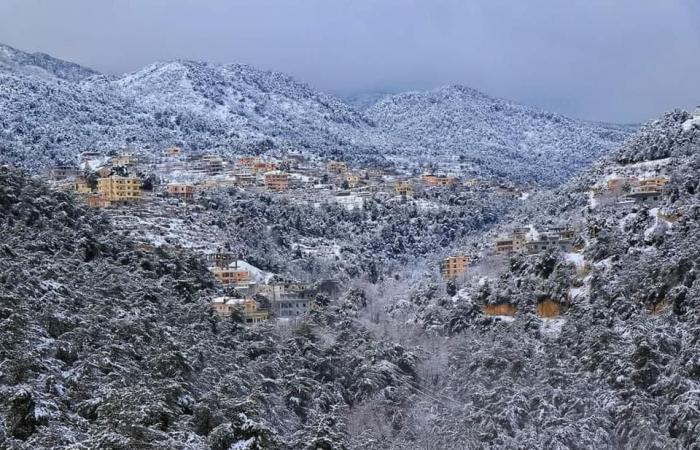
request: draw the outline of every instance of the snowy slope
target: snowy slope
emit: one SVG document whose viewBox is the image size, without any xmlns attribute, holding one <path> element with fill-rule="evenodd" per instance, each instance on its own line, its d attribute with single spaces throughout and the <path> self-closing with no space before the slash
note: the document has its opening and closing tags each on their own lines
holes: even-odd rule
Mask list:
<svg viewBox="0 0 700 450">
<path fill-rule="evenodd" d="M 437 160 L 455 157 L 476 174 L 484 172 L 527 181 L 534 179 L 544 182 L 559 182 L 618 146 L 633 128 L 629 127 L 580 121 L 497 98 L 493 98 L 473 89 L 462 86 L 447 86 L 433 91 L 405 93 L 384 97 L 365 112 L 384 132 L 426 148 Z"/>
<path fill-rule="evenodd" d="M 170 145 L 181 145 L 188 151 L 207 151 L 229 156 L 245 153 L 278 153 L 290 150 L 304 152 L 308 157 L 341 158 L 351 163 L 393 165 L 416 171 L 427 164 L 461 173 L 506 178 L 522 182 L 558 183 L 614 146 L 627 134 L 626 128 L 580 122 L 489 97 L 466 88 L 450 87 L 428 93 L 409 93 L 381 98 L 373 107 L 361 112 L 332 96 L 317 91 L 285 75 L 236 64 L 221 65 L 179 60 L 152 64 L 136 72 L 117 77 L 97 74 L 91 70 L 43 55 L 30 55 L 5 46 L 0 51 L 0 161 L 34 170 L 48 165 L 74 163 L 82 151 L 112 152 L 127 149 L 144 153 L 156 153 Z"/>
<path fill-rule="evenodd" d="M 18 71 L 30 74 L 52 78 L 52 77 L 72 81 L 79 81 L 99 73 L 95 71 L 77 64 L 58 59 L 42 53 L 35 53 L 31 54 L 23 52 L 6 45 L 0 44 L 0 70 Z"/>
</svg>

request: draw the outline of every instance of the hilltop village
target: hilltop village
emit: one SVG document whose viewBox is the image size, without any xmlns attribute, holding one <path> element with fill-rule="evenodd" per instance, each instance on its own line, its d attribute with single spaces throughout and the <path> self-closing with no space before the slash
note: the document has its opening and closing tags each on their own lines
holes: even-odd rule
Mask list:
<svg viewBox="0 0 700 450">
<path fill-rule="evenodd" d="M 300 321 L 312 310 L 315 292 L 311 284 L 265 272 L 245 261 L 245 255 L 222 250 L 223 242 L 210 232 L 189 237 L 188 243 L 177 232 L 175 242 L 164 242 L 148 230 L 178 217 L 185 218 L 197 210 L 195 198 L 218 190 L 235 189 L 284 198 L 293 203 L 317 206 L 322 203 L 331 203 L 349 211 L 362 208 L 368 199 L 380 199 L 384 201 L 411 202 L 419 207 L 430 208 L 430 193 L 438 191 L 478 191 L 518 201 L 527 199 L 534 191 L 532 187 L 517 187 L 512 184 L 426 171 L 421 174 L 408 174 L 381 168 L 352 168 L 340 160 L 308 161 L 300 155 L 293 154 L 283 158 L 244 156 L 232 161 L 210 154 L 188 154 L 178 147 L 169 147 L 155 158 L 127 152 L 113 154 L 83 153 L 79 167 L 52 167 L 44 175 L 57 188 L 75 192 L 88 206 L 102 209 L 123 229 L 142 241 L 142 248 L 151 252 L 158 245 L 180 245 L 196 249 L 207 262 L 224 295 L 211 299 L 212 310 L 221 317 L 240 313 L 246 323 L 257 323 L 271 318 Z M 521 224 L 502 230 L 470 250 L 448 254 L 435 268 L 448 285 L 464 284 L 465 280 L 478 278 L 486 271 L 506 267 L 508 258 L 516 255 L 539 255 L 546 252 L 555 252 L 576 266 L 581 275 L 590 272 L 590 265 L 582 256 L 590 239 L 595 239 L 600 226 L 581 218 L 548 225 Z M 639 207 L 650 209 L 662 220 L 671 224 L 675 217 L 662 213 L 655 207 L 663 200 L 669 179 L 664 168 L 666 160 L 612 167 L 587 190 L 590 209 L 611 208 L 617 210 Z M 340 247 L 332 242 L 296 242 L 294 247 L 299 254 L 309 257 L 331 258 L 340 256 Z M 574 300 L 544 298 L 535 307 L 536 314 L 544 318 L 556 317 Z M 509 304 L 481 305 L 483 315 L 513 316 L 518 310 Z"/>
<path fill-rule="evenodd" d="M 152 223 L 192 213 L 196 198 L 209 192 L 232 188 L 283 197 L 295 203 L 317 206 L 324 202 L 333 203 L 349 211 L 362 208 L 367 199 L 381 199 L 385 201 L 411 201 L 422 207 L 430 207 L 429 194 L 436 190 L 483 192 L 513 200 L 526 200 L 533 192 L 533 188 L 427 171 L 421 174 L 407 174 L 392 170 L 373 168 L 354 169 L 341 161 L 308 161 L 300 155 L 290 155 L 284 158 L 242 156 L 232 162 L 211 154 L 189 155 L 178 147 L 169 147 L 157 158 L 129 153 L 117 153 L 110 156 L 99 153 L 83 153 L 79 167 L 53 167 L 46 172 L 46 178 L 57 188 L 74 192 L 91 207 L 103 209 L 123 229 L 135 232 L 144 249 L 152 251 L 155 245 L 167 244 L 148 232 L 143 222 L 150 218 Z M 219 316 L 242 314 L 243 321 L 253 324 L 272 318 L 295 321 L 302 320 L 314 307 L 313 299 L 317 293 L 310 284 L 264 272 L 245 261 L 245 255 L 222 251 L 223 241 L 210 233 L 192 238 L 186 246 L 196 249 L 209 264 L 211 273 L 225 294 L 210 300 L 212 309 Z M 448 285 L 461 284 L 478 279 L 486 271 L 506 267 L 508 258 L 516 255 L 539 255 L 546 252 L 555 252 L 576 266 L 579 273 L 587 274 L 591 265 L 583 258 L 583 252 L 600 230 L 599 225 L 580 218 L 547 225 L 524 224 L 501 230 L 488 241 L 466 251 L 445 256 L 435 268 Z M 641 206 L 650 210 L 669 225 L 677 218 L 654 207 L 662 202 L 669 179 L 665 169 L 668 159 L 657 161 L 608 167 L 606 173 L 587 190 L 590 209 L 612 208 L 618 210 Z M 299 242 L 294 244 L 297 252 L 308 257 L 332 258 L 341 256 L 338 244 Z M 557 317 L 573 298 L 554 300 L 546 297 L 537 304 L 536 313 L 543 318 Z M 518 310 L 511 304 L 481 305 L 482 314 L 502 317 L 514 315 Z"/>
<path fill-rule="evenodd" d="M 85 447 L 141 448 L 144 441 L 168 449 L 193 440 L 221 450 L 243 438 L 265 443 L 260 448 L 303 448 L 303 442 L 349 442 L 344 448 L 577 448 L 618 448 L 623 441 L 628 448 L 690 448 L 697 440 L 698 353 L 700 281 L 698 275 L 700 220 L 700 115 L 678 111 L 649 124 L 613 154 L 553 190 L 455 176 L 443 168 L 410 173 L 352 165 L 349 161 L 241 156 L 233 160 L 171 148 L 154 157 L 135 153 L 85 154 L 75 167 L 55 167 L 35 178 L 1 167 L 0 218 L 7 239 L 0 246 L 3 293 L 1 347 L 7 355 L 2 371 L 7 399 L 4 416 L 13 440 L 29 439 L 34 448 L 61 439 L 66 446 L 85 441 Z"/>
<path fill-rule="evenodd" d="M 381 168 L 352 168 L 342 161 L 307 161 L 300 155 L 290 155 L 285 158 L 243 156 L 231 161 L 211 154 L 188 154 L 178 147 L 170 147 L 154 158 L 127 152 L 108 155 L 92 152 L 83 153 L 78 167 L 61 166 L 48 169 L 43 177 L 58 189 L 71 192 L 83 199 L 89 207 L 101 209 L 126 233 L 139 242 L 143 250 L 152 251 L 160 245 L 189 247 L 197 251 L 208 264 L 212 275 L 221 288 L 222 295 L 211 299 L 211 307 L 215 314 L 222 316 L 241 314 L 245 322 L 253 324 L 273 318 L 288 321 L 301 321 L 314 307 L 312 300 L 316 293 L 311 284 L 265 272 L 246 262 L 245 255 L 224 249 L 225 243 L 214 231 L 208 230 L 187 237 L 174 229 L 198 211 L 196 200 L 211 193 L 229 189 L 238 189 L 258 195 L 270 195 L 283 198 L 293 203 L 316 207 L 323 203 L 334 204 L 347 211 L 362 209 L 368 199 L 380 199 L 386 202 L 410 202 L 419 208 L 436 207 L 429 199 L 432 192 L 481 192 L 515 201 L 526 199 L 529 195 L 526 187 L 517 187 L 513 184 L 426 171 L 421 174 L 408 174 Z M 341 256 L 338 243 L 301 241 L 293 244 L 298 255 L 314 258 L 333 258 Z M 165 241 L 152 229 L 164 230 L 177 236 Z M 455 269 L 446 277 L 459 275 L 465 264 Z"/>
</svg>

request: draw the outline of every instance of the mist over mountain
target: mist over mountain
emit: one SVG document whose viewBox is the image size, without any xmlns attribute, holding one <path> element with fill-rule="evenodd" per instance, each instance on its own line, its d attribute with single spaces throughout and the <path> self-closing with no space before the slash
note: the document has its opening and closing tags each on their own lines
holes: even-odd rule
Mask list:
<svg viewBox="0 0 700 450">
<path fill-rule="evenodd" d="M 30 55 L 2 45 L 0 105 L 4 112 L 0 118 L 0 156 L 4 162 L 33 169 L 50 165 L 75 163 L 80 152 L 131 150 L 154 153 L 169 145 L 181 145 L 188 151 L 207 151 L 229 156 L 239 154 L 277 154 L 288 151 L 300 151 L 312 157 L 343 159 L 360 165 L 373 164 L 402 167 L 417 172 L 423 165 L 458 174 L 510 179 L 519 182 L 559 183 L 618 144 L 631 131 L 627 127 L 578 121 L 491 97 L 461 86 L 452 86 L 425 93 L 409 93 L 385 97 L 372 95 L 357 103 L 358 109 L 282 74 L 234 64 L 220 65 L 188 61 L 157 62 L 136 72 L 119 76 L 98 75 L 94 71 L 44 55 Z"/>
</svg>

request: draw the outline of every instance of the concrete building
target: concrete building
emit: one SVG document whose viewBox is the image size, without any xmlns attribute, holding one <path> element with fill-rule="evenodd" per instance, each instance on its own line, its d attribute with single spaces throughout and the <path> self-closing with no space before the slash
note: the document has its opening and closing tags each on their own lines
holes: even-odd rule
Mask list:
<svg viewBox="0 0 700 450">
<path fill-rule="evenodd" d="M 283 191 L 289 188 L 289 174 L 279 171 L 272 171 L 265 173 L 264 178 L 264 183 L 266 187 L 271 190 L 279 191 Z"/>
<path fill-rule="evenodd" d="M 413 189 L 411 185 L 408 181 L 400 181 L 395 184 L 394 189 L 395 194 L 399 196 L 406 197 L 413 197 Z"/>
<path fill-rule="evenodd" d="M 505 255 L 520 251 L 524 249 L 526 243 L 524 235 L 518 234 L 512 234 L 512 235 L 505 237 L 500 238 L 496 240 L 495 245 L 495 253 L 498 255 Z"/>
<path fill-rule="evenodd" d="M 639 183 L 638 179 L 634 177 L 618 176 L 614 176 L 616 177 L 609 178 L 606 183 L 606 187 L 608 192 L 614 195 L 619 195 L 631 190 L 633 187 L 638 185 Z"/>
<path fill-rule="evenodd" d="M 268 162 L 256 162 L 249 168 L 254 174 L 265 173 L 269 172 L 276 171 L 277 167 L 276 163 Z"/>
<path fill-rule="evenodd" d="M 166 191 L 169 196 L 183 200 L 188 201 L 193 200 L 194 194 L 194 186 L 189 184 L 170 183 L 166 188 Z"/>
<path fill-rule="evenodd" d="M 105 199 L 101 194 L 88 194 L 86 197 L 86 202 L 88 207 L 95 208 L 104 208 L 110 206 L 110 202 Z"/>
<path fill-rule="evenodd" d="M 634 187 L 630 193 L 626 195 L 626 198 L 635 202 L 636 203 L 650 204 L 654 204 L 661 200 L 663 196 L 663 192 L 661 187 L 653 184 L 649 184 L 649 185 Z"/>
<path fill-rule="evenodd" d="M 137 157 L 131 153 L 124 153 L 126 154 L 121 154 L 112 158 L 110 163 L 114 166 L 128 166 L 137 165 L 138 161 Z"/>
<path fill-rule="evenodd" d="M 569 252 L 573 250 L 573 244 L 572 239 L 562 238 L 559 232 L 546 232 L 540 234 L 538 239 L 526 243 L 525 246 L 529 254 L 536 254 L 544 251 L 557 249 L 565 252 Z"/>
<path fill-rule="evenodd" d="M 76 177 L 79 173 L 77 168 L 73 167 L 65 166 L 61 166 L 55 167 L 49 169 L 46 174 L 49 181 L 58 181 L 70 178 Z"/>
<path fill-rule="evenodd" d="M 469 258 L 464 255 L 458 255 L 454 256 L 451 256 L 442 261 L 441 271 L 443 278 L 448 279 L 453 279 L 464 273 L 465 270 L 469 262 Z"/>
<path fill-rule="evenodd" d="M 256 176 L 250 172 L 239 171 L 231 174 L 236 181 L 237 186 L 245 187 L 246 186 L 254 186 L 256 183 Z"/>
<path fill-rule="evenodd" d="M 310 293 L 307 289 L 306 285 L 298 283 L 274 283 L 272 284 L 260 286 L 259 292 L 269 300 L 271 311 L 277 318 L 301 318 L 310 312 L 314 304 Z"/>
<path fill-rule="evenodd" d="M 211 307 L 215 314 L 223 317 L 230 316 L 237 309 L 241 312 L 246 323 L 251 324 L 255 324 L 269 320 L 269 312 L 265 309 L 261 308 L 257 301 L 251 298 L 218 297 L 211 300 Z"/>
<path fill-rule="evenodd" d="M 669 181 L 667 177 L 661 176 L 653 177 L 639 180 L 639 188 L 656 187 L 661 188 L 666 185 Z"/>
<path fill-rule="evenodd" d="M 139 201 L 141 197 L 141 185 L 140 180 L 136 177 L 131 177 L 111 176 L 106 178 L 99 178 L 97 184 L 97 192 L 107 201 L 111 203 L 131 203 Z"/>
<path fill-rule="evenodd" d="M 330 172 L 334 173 L 341 174 L 347 171 L 347 166 L 345 162 L 335 161 L 329 161 L 327 165 L 327 170 Z"/>
<path fill-rule="evenodd" d="M 238 159 L 238 165 L 248 168 L 252 168 L 254 164 L 260 162 L 260 158 L 256 156 L 245 156 L 247 157 L 242 157 Z"/>
<path fill-rule="evenodd" d="M 217 281 L 223 285 L 242 285 L 250 283 L 250 273 L 246 270 L 237 268 L 223 267 L 212 267 L 210 270 Z"/>
<path fill-rule="evenodd" d="M 430 174 L 422 175 L 421 179 L 424 185 L 429 186 L 449 186 L 455 184 L 455 177 L 451 176 L 437 175 Z"/>
<path fill-rule="evenodd" d="M 80 177 L 74 181 L 73 186 L 73 190 L 77 193 L 82 195 L 89 194 L 93 191 L 92 190 L 87 182 L 84 178 Z"/>
<path fill-rule="evenodd" d="M 106 178 L 110 177 L 112 173 L 112 169 L 111 168 L 106 166 L 96 168 L 94 173 L 97 174 L 98 177 L 102 178 Z"/>
</svg>

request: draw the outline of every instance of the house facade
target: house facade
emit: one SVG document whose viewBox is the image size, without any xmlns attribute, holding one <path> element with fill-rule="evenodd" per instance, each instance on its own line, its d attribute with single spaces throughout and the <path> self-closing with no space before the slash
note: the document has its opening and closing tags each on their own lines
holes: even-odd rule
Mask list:
<svg viewBox="0 0 700 450">
<path fill-rule="evenodd" d="M 169 196 L 183 200 L 192 200 L 194 197 L 194 185 L 173 183 L 174 184 L 170 184 L 166 187 L 166 191 Z"/>
<path fill-rule="evenodd" d="M 103 198 L 111 203 L 130 203 L 139 201 L 141 197 L 141 185 L 140 180 L 136 177 L 131 177 L 111 176 L 106 178 L 99 178 L 97 184 L 97 191 Z"/>
<path fill-rule="evenodd" d="M 278 191 L 283 191 L 289 188 L 289 174 L 279 171 L 272 171 L 265 173 L 264 177 L 264 181 L 265 187 L 271 190 Z"/>
<path fill-rule="evenodd" d="M 464 273 L 465 270 L 469 262 L 469 258 L 464 255 L 458 255 L 454 256 L 451 256 L 442 261 L 441 271 L 443 278 L 448 279 L 453 279 Z"/>
</svg>

